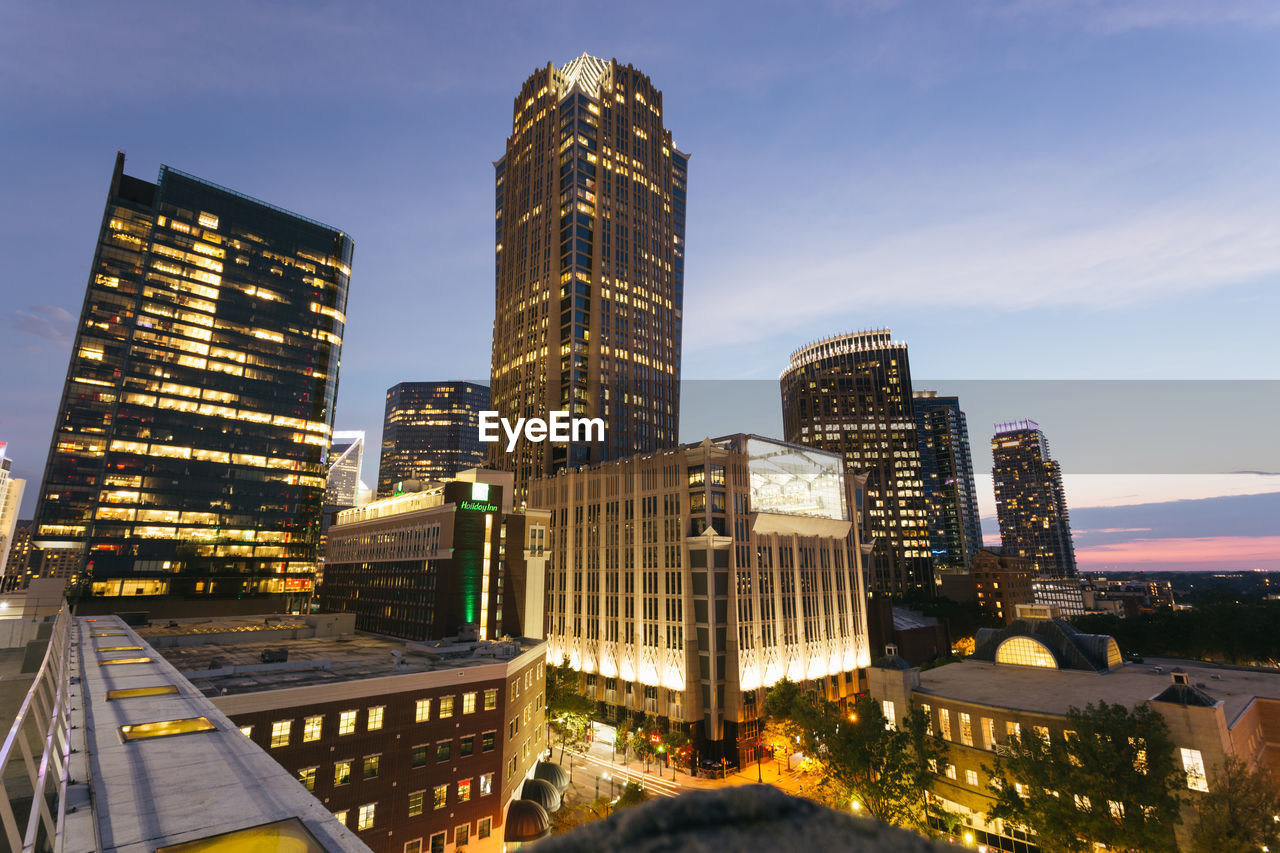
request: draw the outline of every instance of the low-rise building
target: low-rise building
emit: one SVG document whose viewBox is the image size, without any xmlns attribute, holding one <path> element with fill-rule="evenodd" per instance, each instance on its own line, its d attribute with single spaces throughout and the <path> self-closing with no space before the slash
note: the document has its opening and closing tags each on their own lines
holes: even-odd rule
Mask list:
<svg viewBox="0 0 1280 853">
<path fill-rule="evenodd" d="M 895 656 L 883 658 L 868 671 L 870 694 L 900 719 L 913 704 L 926 710 L 934 734 L 949 742 L 947 765 L 938 769 L 929 793 L 937 805 L 971 828 L 978 842 L 992 849 L 1022 853 L 1036 850 L 1033 836 L 984 817 L 994 801 L 987 771 L 1012 734 L 1031 732 L 1060 739 L 1067 728 L 1067 710 L 1102 701 L 1132 707 L 1148 702 L 1166 721 L 1190 790 L 1179 834 L 1186 833 L 1194 823 L 1195 796 L 1213 788 L 1217 772 L 1229 755 L 1280 772 L 1280 673 L 1183 661 L 1125 663 L 1115 639 L 1104 635 L 1085 635 L 1059 619 L 1020 619 L 1003 629 L 984 629 L 977 635 L 975 654 L 966 660 L 921 672 Z"/>
<path fill-rule="evenodd" d="M 545 749 L 545 644 L 537 640 L 405 642 L 353 632 L 351 615 L 324 615 L 301 618 L 220 620 L 137 629 L 139 634 L 181 672 L 250 738 L 288 771 L 376 853 L 501 849 L 505 813 Z"/>
</svg>

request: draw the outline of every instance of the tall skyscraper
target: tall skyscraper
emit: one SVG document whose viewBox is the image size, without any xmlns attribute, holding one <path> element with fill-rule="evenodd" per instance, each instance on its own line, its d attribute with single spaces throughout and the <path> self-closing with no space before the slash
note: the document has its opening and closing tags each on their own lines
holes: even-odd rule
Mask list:
<svg viewBox="0 0 1280 853">
<path fill-rule="evenodd" d="M 328 457 L 328 470 L 326 484 L 325 506 L 349 508 L 358 505 L 361 484 L 360 477 L 366 434 L 362 431 L 335 431 L 333 435 Z"/>
<path fill-rule="evenodd" d="M 150 610 L 155 615 L 296 608 L 312 589 L 336 391 L 353 242 L 337 230 L 162 165 L 156 184 L 125 175 L 123 154 L 117 157 L 36 513 L 34 545 L 84 568 L 89 580 L 80 612 L 122 608 Z"/>
<path fill-rule="evenodd" d="M 377 489 L 379 498 L 393 496 L 397 484 L 409 480 L 441 481 L 454 477 L 458 472 L 484 466 L 485 460 L 484 446 L 479 439 L 479 413 L 490 408 L 489 389 L 483 385 L 457 381 L 453 382 L 402 382 L 387 390 Z"/>
<path fill-rule="evenodd" d="M 12 477 L 10 473 L 12 461 L 6 454 L 7 442 L 0 442 L 0 576 L 7 573 L 8 558 L 12 547 L 26 481 L 22 479 Z"/>
<path fill-rule="evenodd" d="M 893 340 L 889 328 L 830 337 L 795 351 L 781 379 L 785 440 L 842 454 L 849 472 L 867 475 L 862 509 L 863 541 L 872 546 L 863 564 L 868 573 L 868 590 L 897 595 L 915 591 L 933 594 L 933 565 L 906 343 Z"/>
<path fill-rule="evenodd" d="M 936 568 L 967 568 L 983 545 L 967 423 L 956 396 L 939 396 L 935 391 L 914 391 L 913 397 L 921 459 L 921 468 L 934 564 Z"/>
<path fill-rule="evenodd" d="M 1050 458 L 1047 440 L 1035 421 L 1025 420 L 997 425 L 991 444 L 994 463 L 993 474 L 996 506 L 1003 551 L 1030 561 L 1036 574 L 1070 578 L 1077 574 L 1067 506 L 1059 463 Z"/>
<path fill-rule="evenodd" d="M 509 455 L 504 442 L 491 445 L 490 466 L 514 471 L 518 503 L 530 478 L 586 464 L 674 446 L 677 440 L 683 292 L 687 155 L 676 149 L 664 123 L 662 94 L 638 69 L 584 54 L 559 68 L 549 64 L 528 77 L 515 101 L 512 128 L 504 154 L 496 163 L 496 304 L 492 359 L 493 408 L 504 418 L 547 417 L 548 411 L 568 411 L 577 417 L 602 418 L 606 425 L 604 442 L 562 444 L 523 442 Z"/>
</svg>

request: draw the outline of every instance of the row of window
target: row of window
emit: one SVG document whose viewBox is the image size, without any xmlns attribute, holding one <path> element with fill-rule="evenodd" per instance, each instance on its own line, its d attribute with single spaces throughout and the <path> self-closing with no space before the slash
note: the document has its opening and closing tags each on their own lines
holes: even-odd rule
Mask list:
<svg viewBox="0 0 1280 853">
<path fill-rule="evenodd" d="M 419 838 L 406 842 L 403 848 L 403 853 L 424 853 L 424 849 L 430 853 L 444 853 L 447 837 L 447 832 L 438 832 L 429 837 L 427 848 L 423 848 L 423 839 Z M 468 823 L 456 826 L 453 832 L 455 847 L 465 846 L 471 839 L 471 825 Z M 492 818 L 486 817 L 477 821 L 476 837 L 481 840 L 488 839 L 492 832 Z"/>
<path fill-rule="evenodd" d="M 269 744 L 271 748 L 287 746 L 291 743 L 293 719 L 273 721 Z M 313 715 L 303 719 L 302 743 L 321 740 L 323 733 L 324 715 Z M 339 711 L 337 729 L 338 736 L 356 732 L 359 709 Z M 385 715 L 385 704 L 367 708 L 365 730 L 374 731 L 382 729 Z M 438 699 L 437 720 L 454 717 L 456 696 L 443 696 Z M 430 721 L 432 698 L 423 698 L 415 701 L 415 723 Z M 478 692 L 468 692 L 461 695 L 461 713 L 465 715 L 477 712 Z M 484 690 L 483 711 L 491 711 L 497 708 L 497 688 Z M 252 726 L 245 726 L 240 729 L 247 737 L 252 735 Z"/>
</svg>

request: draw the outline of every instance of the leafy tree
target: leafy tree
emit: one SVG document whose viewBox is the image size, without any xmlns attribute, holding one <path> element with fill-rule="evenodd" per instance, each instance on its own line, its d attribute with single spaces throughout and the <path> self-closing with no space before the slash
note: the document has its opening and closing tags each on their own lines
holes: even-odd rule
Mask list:
<svg viewBox="0 0 1280 853">
<path fill-rule="evenodd" d="M 1032 731 L 1012 736 L 990 772 L 997 802 L 987 815 L 1035 831 L 1042 849 L 1071 853 L 1093 850 L 1096 844 L 1105 844 L 1108 850 L 1152 853 L 1176 850 L 1172 829 L 1180 819 L 1179 792 L 1185 780 L 1177 764 L 1167 726 L 1157 712 L 1142 704 L 1131 711 L 1122 705 L 1102 703 L 1068 710 L 1066 732 L 1045 737 Z"/>
<path fill-rule="evenodd" d="M 624 715 L 615 728 L 615 739 L 614 746 L 615 758 L 619 746 L 621 746 L 623 757 L 623 763 L 626 764 L 630 744 L 633 722 L 629 716 Z"/>
<path fill-rule="evenodd" d="M 578 674 L 566 656 L 559 665 L 549 665 L 546 669 L 547 720 L 554 738 L 551 743 L 558 742 L 561 748 L 560 763 L 564 761 L 565 748 L 578 751 L 584 750 L 588 743 L 591 715 L 596 711 L 596 703 L 578 691 Z M 570 762 L 571 772 L 573 758 Z"/>
<path fill-rule="evenodd" d="M 821 765 L 823 773 L 814 793 L 817 799 L 843 806 L 856 802 L 857 808 L 887 823 L 923 828 L 927 825 L 923 789 L 928 773 L 928 758 L 937 758 L 945 748 L 924 734 L 927 725 L 922 712 L 912 711 L 901 730 L 888 724 L 879 704 L 867 696 L 857 702 L 848 716 L 836 705 L 814 692 L 805 692 L 786 680 L 776 685 L 766 698 L 763 710 L 770 719 L 785 721 L 784 728 L 800 738 L 800 745 L 808 757 Z"/>
<path fill-rule="evenodd" d="M 1194 800 L 1199 819 L 1191 832 L 1191 852 L 1196 853 L 1214 853 L 1227 850 L 1255 850 L 1280 849 L 1280 824 L 1275 817 L 1280 814 L 1280 790 L 1269 771 L 1261 766 L 1252 771 L 1242 762 L 1234 757 L 1229 757 L 1218 774 L 1214 776 L 1210 792 Z"/>
<path fill-rule="evenodd" d="M 652 798 L 649 792 L 638 782 L 632 781 L 627 783 L 619 797 L 616 804 L 616 808 L 622 808 L 639 804 Z"/>
<path fill-rule="evenodd" d="M 610 802 L 608 797 L 603 796 L 589 802 L 576 804 L 571 806 L 565 805 L 558 811 L 551 815 L 551 825 L 553 833 L 559 833 L 566 832 L 582 825 L 594 822 L 607 817 L 610 809 Z"/>
<path fill-rule="evenodd" d="M 649 763 L 657 754 L 654 735 L 660 735 L 660 728 L 655 717 L 648 714 L 643 721 L 631 734 L 631 751 L 644 760 L 645 772 L 648 772 Z"/>
<path fill-rule="evenodd" d="M 681 728 L 673 725 L 668 732 L 662 736 L 662 743 L 666 749 L 666 753 L 672 766 L 678 768 L 684 768 L 688 765 L 690 756 L 690 739 L 687 733 Z"/>
</svg>

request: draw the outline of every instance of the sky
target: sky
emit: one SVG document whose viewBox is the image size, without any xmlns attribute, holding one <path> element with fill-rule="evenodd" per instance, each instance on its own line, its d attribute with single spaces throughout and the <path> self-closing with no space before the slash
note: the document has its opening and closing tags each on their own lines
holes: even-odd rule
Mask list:
<svg viewBox="0 0 1280 853">
<path fill-rule="evenodd" d="M 773 387 L 791 352 L 809 341 L 846 331 L 887 327 L 909 344 L 916 387 L 966 388 L 983 515 L 993 514 L 987 445 L 995 420 L 1038 419 L 1064 468 L 1082 568 L 1280 568 L 1280 470 L 1273 416 L 1280 397 L 1280 111 L 1280 6 L 1269 0 L 1069 0 L 936 2 L 528 3 L 13 3 L 0 4 L 0 158 L 6 203 L 0 210 L 0 437 L 28 485 L 24 517 L 33 510 L 116 150 L 125 150 L 127 173 L 154 181 L 161 162 L 348 231 L 356 242 L 335 428 L 364 430 L 377 448 L 385 389 L 399 381 L 487 378 L 493 315 L 493 161 L 503 153 L 516 92 L 534 69 L 588 52 L 640 67 L 664 93 L 664 120 L 690 158 L 683 377 Z M 696 440 L 706 420 L 686 415 L 681 439 Z M 1108 391 L 1116 379 L 1137 382 L 1121 403 Z M 365 481 L 376 481 L 376 449 L 365 458 Z M 736 409 L 744 423 L 781 418 Z"/>
</svg>

